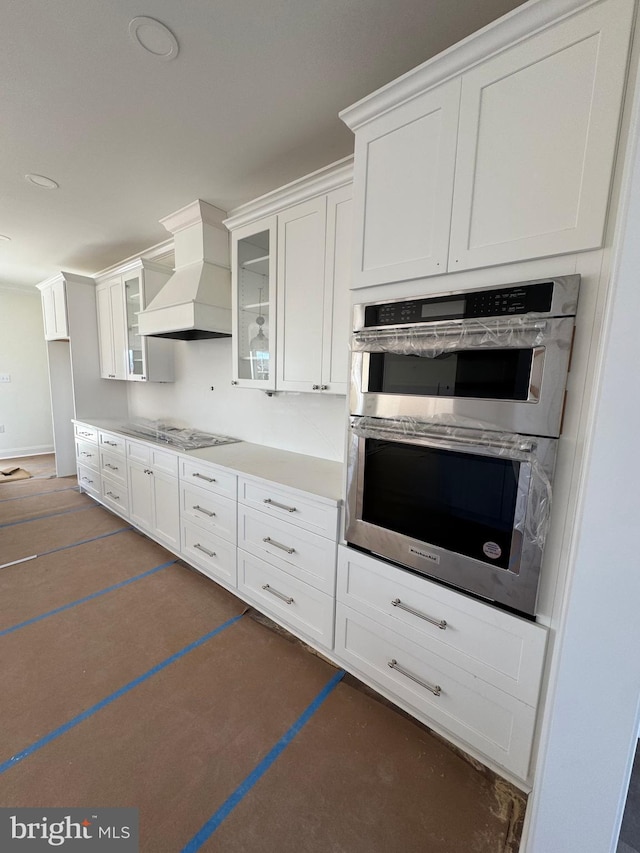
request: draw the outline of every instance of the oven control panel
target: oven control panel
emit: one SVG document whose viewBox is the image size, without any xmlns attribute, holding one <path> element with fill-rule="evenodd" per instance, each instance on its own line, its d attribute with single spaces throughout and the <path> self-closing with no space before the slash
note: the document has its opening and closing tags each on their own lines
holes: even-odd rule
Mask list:
<svg viewBox="0 0 640 853">
<path fill-rule="evenodd" d="M 366 305 L 364 315 L 364 326 L 368 327 L 425 323 L 445 320 L 524 315 L 529 313 L 550 314 L 552 306 L 555 282 L 551 280 L 533 283 L 458 294 L 388 302 Z"/>
</svg>

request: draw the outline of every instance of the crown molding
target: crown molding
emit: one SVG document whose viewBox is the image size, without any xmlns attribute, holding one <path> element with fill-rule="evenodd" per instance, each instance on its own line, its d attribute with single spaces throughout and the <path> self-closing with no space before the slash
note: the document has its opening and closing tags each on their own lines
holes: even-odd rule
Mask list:
<svg viewBox="0 0 640 853">
<path fill-rule="evenodd" d="M 165 229 L 173 234 L 177 233 L 196 224 L 203 223 L 223 229 L 224 220 L 227 216 L 226 212 L 199 199 L 173 213 L 159 220 Z"/>
<path fill-rule="evenodd" d="M 351 183 L 353 179 L 353 155 L 344 158 L 268 193 L 231 211 L 228 218 L 224 220 L 224 224 L 230 231 L 281 211 L 296 204 Z"/>
<path fill-rule="evenodd" d="M 41 290 L 60 281 L 64 281 L 95 286 L 95 281 L 93 277 L 72 273 L 66 271 L 62 271 L 35 285 L 40 290 Z"/>
<path fill-rule="evenodd" d="M 357 130 L 370 121 L 469 69 L 480 62 L 530 36 L 550 25 L 598 3 L 603 0 L 531 0 L 469 36 L 352 105 L 339 112 L 339 117 L 352 130 Z"/>
</svg>

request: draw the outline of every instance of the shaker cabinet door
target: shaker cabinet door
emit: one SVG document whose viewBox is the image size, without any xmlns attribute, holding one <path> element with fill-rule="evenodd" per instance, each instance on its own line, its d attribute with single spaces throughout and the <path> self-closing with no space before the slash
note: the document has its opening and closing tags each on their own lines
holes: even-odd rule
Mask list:
<svg viewBox="0 0 640 853">
<path fill-rule="evenodd" d="M 322 380 L 323 390 L 335 394 L 347 394 L 351 324 L 350 288 L 352 277 L 353 192 L 353 185 L 349 184 L 331 192 L 327 197 L 327 227 L 325 265 L 324 318 L 322 361 Z"/>
<path fill-rule="evenodd" d="M 425 93 L 365 126 L 356 133 L 354 185 L 356 231 L 354 235 L 354 288 L 442 273 L 446 273 L 454 173 L 460 86 L 460 79 L 454 79 Z"/>
<path fill-rule="evenodd" d="M 618 131 L 633 1 L 614 0 L 591 7 L 486 61 L 463 75 L 449 263 L 451 271 L 596 248 L 602 244 Z"/>
<path fill-rule="evenodd" d="M 277 389 L 287 391 L 303 391 L 320 390 L 322 366 L 326 216 L 326 196 L 321 196 L 293 207 L 278 216 L 277 295 Z"/>
</svg>

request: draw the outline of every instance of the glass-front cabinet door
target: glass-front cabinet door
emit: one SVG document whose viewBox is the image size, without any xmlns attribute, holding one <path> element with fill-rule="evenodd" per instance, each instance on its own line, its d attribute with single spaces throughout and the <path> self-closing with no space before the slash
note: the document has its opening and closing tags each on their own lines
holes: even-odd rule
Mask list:
<svg viewBox="0 0 640 853">
<path fill-rule="evenodd" d="M 126 350 L 127 378 L 131 380 L 143 380 L 147 379 L 146 362 L 146 340 L 139 335 L 138 315 L 144 307 L 142 277 L 140 272 L 124 275 L 124 291 L 126 314 L 126 325 L 127 333 Z"/>
<path fill-rule="evenodd" d="M 275 284 L 276 254 L 276 217 L 270 217 L 259 222 L 237 229 L 232 236 L 233 258 L 233 304 L 234 322 L 233 351 L 234 371 L 233 384 L 270 391 L 275 390 Z"/>
</svg>

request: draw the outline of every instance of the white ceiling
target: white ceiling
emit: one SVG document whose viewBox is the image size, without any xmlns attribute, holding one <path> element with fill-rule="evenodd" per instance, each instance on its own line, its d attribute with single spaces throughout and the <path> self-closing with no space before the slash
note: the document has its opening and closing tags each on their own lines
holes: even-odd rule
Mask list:
<svg viewBox="0 0 640 853">
<path fill-rule="evenodd" d="M 339 111 L 520 4 L 523 0 L 181 0 L 2 0 L 0 64 L 0 233 L 12 239 L 0 242 L 0 285 L 29 287 L 62 270 L 90 275 L 170 237 L 157 221 L 198 198 L 228 210 L 353 152 L 353 135 L 338 118 Z M 180 45 L 179 57 L 167 63 L 139 49 L 128 35 L 129 20 L 144 14 L 170 27 Z M 46 175 L 59 183 L 59 190 L 38 189 L 23 180 L 27 173 Z"/>
</svg>

